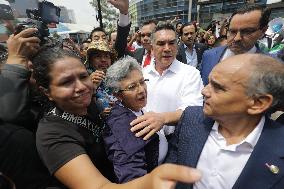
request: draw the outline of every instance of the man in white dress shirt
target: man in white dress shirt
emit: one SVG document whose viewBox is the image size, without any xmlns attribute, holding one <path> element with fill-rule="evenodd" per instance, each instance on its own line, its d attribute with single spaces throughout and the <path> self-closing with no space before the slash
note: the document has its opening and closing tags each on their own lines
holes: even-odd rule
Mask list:
<svg viewBox="0 0 284 189">
<path fill-rule="evenodd" d="M 140 123 L 131 130 L 137 130 L 143 128 L 140 132 L 136 133 L 137 136 L 145 135 L 147 132 L 146 138 L 160 129 L 164 125 L 168 125 L 164 127 L 164 131 L 167 136 L 174 132 L 174 128 L 172 125 L 178 122 L 182 112 L 187 106 L 201 106 L 203 103 L 203 99 L 200 91 L 203 89 L 203 85 L 199 71 L 192 66 L 184 64 L 176 60 L 177 48 L 177 38 L 174 27 L 170 24 L 166 23 L 159 23 L 157 26 L 153 34 L 152 42 L 153 48 L 153 53 L 155 58 L 155 62 L 143 69 L 143 74 L 145 79 L 150 79 L 147 82 L 148 95 L 147 100 L 146 110 L 151 112 L 141 116 L 132 123 L 134 125 Z M 159 113 L 152 113 L 157 112 Z"/>
</svg>

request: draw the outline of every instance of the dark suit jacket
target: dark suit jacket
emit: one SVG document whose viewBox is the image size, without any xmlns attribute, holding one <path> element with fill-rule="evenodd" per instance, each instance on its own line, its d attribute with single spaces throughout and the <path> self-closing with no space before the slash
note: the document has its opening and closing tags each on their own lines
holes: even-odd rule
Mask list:
<svg viewBox="0 0 284 189">
<path fill-rule="evenodd" d="M 202 59 L 201 67 L 200 71 L 204 86 L 208 84 L 208 77 L 211 71 L 216 64 L 219 63 L 224 53 L 227 48 L 227 46 L 221 46 L 219 47 L 213 48 L 204 52 Z M 256 53 L 262 53 L 258 47 L 257 45 L 257 49 Z"/>
<path fill-rule="evenodd" d="M 120 58 L 124 56 L 126 52 L 127 42 L 127 37 L 128 37 L 131 25 L 131 24 L 128 25 L 124 27 L 120 27 L 122 26 L 117 25 L 117 35 L 116 40 L 114 46 L 114 47 L 118 54 L 118 58 Z"/>
<path fill-rule="evenodd" d="M 234 185 L 232 189 L 266 189 L 270 188 L 279 189 L 284 189 L 284 165 L 284 127 L 266 117 L 266 119 L 264 127 L 260 137 L 252 153 L 240 175 Z M 196 167 L 203 148 L 214 123 L 214 120 L 205 117 L 202 111 L 202 107 L 188 107 L 184 112 L 172 139 L 169 144 L 169 149 L 166 162 L 169 162 L 184 165 L 192 167 Z M 280 170 L 279 174 L 274 174 L 264 165 L 267 163 L 277 165 Z M 192 188 L 192 185 L 180 184 L 176 185 L 178 189 L 185 189 Z"/>
<path fill-rule="evenodd" d="M 145 53 L 145 49 L 143 48 L 139 48 L 137 49 L 136 49 L 134 53 L 132 55 L 138 62 L 138 63 L 142 65 L 143 57 Z"/>
<path fill-rule="evenodd" d="M 197 69 L 200 70 L 201 66 L 202 54 L 203 56 L 204 51 L 208 49 L 206 45 L 200 43 L 196 43 L 195 42 L 194 47 L 196 51 L 198 64 L 197 65 Z M 183 63 L 187 64 L 186 54 L 185 52 L 184 43 L 181 42 L 181 43 L 178 48 L 178 52 L 176 58 L 178 60 Z"/>
</svg>

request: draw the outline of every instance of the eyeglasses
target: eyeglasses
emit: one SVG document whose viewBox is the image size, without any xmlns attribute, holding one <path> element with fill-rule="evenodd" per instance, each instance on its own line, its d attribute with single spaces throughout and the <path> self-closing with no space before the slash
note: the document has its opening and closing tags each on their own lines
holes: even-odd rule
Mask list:
<svg viewBox="0 0 284 189">
<path fill-rule="evenodd" d="M 249 28 L 245 29 L 237 30 L 232 29 L 228 29 L 227 33 L 228 37 L 232 37 L 231 38 L 236 36 L 238 33 L 239 32 L 240 32 L 240 36 L 243 37 L 247 37 L 251 35 L 260 29 L 261 28 Z"/>
<path fill-rule="evenodd" d="M 146 82 L 150 80 L 149 79 L 145 79 L 143 80 L 142 80 L 136 83 L 133 83 L 128 86 L 124 89 L 119 90 L 119 92 L 128 91 L 133 91 L 131 92 L 136 91 L 139 89 L 139 86 L 143 86 L 142 87 L 146 86 Z"/>
</svg>

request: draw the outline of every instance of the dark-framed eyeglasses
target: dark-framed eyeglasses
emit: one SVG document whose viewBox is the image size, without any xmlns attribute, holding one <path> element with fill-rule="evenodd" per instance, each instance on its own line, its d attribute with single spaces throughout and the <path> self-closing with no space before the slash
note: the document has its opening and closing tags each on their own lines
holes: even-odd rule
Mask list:
<svg viewBox="0 0 284 189">
<path fill-rule="evenodd" d="M 227 34 L 227 36 L 231 38 L 234 37 L 240 32 L 240 36 L 242 37 L 246 37 L 250 36 L 260 29 L 261 28 L 246 28 L 244 29 L 239 30 L 233 29 L 228 29 Z"/>
<path fill-rule="evenodd" d="M 0 173 L 0 189 L 16 189 L 14 182 L 8 177 L 1 172 Z"/>
<path fill-rule="evenodd" d="M 129 85 L 124 89 L 120 89 L 119 92 L 128 91 L 133 91 L 131 92 L 136 91 L 138 90 L 140 86 L 144 87 L 146 86 L 146 82 L 150 80 L 149 79 L 145 79 L 138 82 L 134 83 L 133 83 Z"/>
</svg>

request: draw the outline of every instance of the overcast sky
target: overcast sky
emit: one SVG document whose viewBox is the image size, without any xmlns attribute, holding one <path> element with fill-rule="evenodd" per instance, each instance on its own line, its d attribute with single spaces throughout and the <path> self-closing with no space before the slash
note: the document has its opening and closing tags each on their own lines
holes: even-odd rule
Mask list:
<svg viewBox="0 0 284 189">
<path fill-rule="evenodd" d="M 98 24 L 96 20 L 96 10 L 89 4 L 90 0 L 47 0 L 58 6 L 58 5 L 62 5 L 66 7 L 68 9 L 72 9 L 74 10 L 77 24 L 97 25 L 98 27 Z"/>
</svg>

